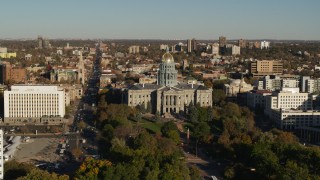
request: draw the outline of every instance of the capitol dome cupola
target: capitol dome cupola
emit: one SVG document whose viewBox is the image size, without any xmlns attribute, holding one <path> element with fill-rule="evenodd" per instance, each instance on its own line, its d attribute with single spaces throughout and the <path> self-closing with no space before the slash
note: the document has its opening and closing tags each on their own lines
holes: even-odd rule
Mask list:
<svg viewBox="0 0 320 180">
<path fill-rule="evenodd" d="M 173 63 L 174 61 L 174 59 L 172 55 L 168 52 L 164 53 L 166 54 L 163 54 L 162 58 L 162 62 L 165 63 Z"/>
<path fill-rule="evenodd" d="M 166 52 L 162 57 L 162 63 L 161 63 L 159 68 L 158 75 L 157 83 L 160 85 L 173 87 L 173 86 L 177 85 L 177 70 L 175 69 L 175 65 L 173 56 L 168 52 Z"/>
</svg>

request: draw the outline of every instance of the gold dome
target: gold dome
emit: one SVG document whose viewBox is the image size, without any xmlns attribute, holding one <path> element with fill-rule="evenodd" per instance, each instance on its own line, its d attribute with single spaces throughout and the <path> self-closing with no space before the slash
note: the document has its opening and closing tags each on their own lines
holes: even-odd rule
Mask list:
<svg viewBox="0 0 320 180">
<path fill-rule="evenodd" d="M 174 59 L 172 55 L 168 52 L 166 52 L 162 57 L 162 62 L 169 63 L 174 62 Z"/>
</svg>

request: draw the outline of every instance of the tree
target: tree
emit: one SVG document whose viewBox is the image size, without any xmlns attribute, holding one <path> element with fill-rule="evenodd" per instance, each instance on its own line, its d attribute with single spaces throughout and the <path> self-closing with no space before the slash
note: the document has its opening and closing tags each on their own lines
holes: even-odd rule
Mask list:
<svg viewBox="0 0 320 180">
<path fill-rule="evenodd" d="M 213 89 L 223 89 L 224 84 L 226 84 L 228 80 L 216 80 L 214 81 L 213 82 Z"/>
<path fill-rule="evenodd" d="M 214 117 L 213 114 L 213 109 L 210 107 L 208 107 L 207 110 L 207 120 L 208 122 L 212 121 Z"/>
<path fill-rule="evenodd" d="M 85 122 L 82 120 L 77 124 L 77 128 L 81 130 L 80 131 L 81 133 L 83 129 L 87 126 Z"/>
<path fill-rule="evenodd" d="M 296 162 L 289 160 L 288 162 L 287 160 L 285 167 L 284 166 L 284 171 L 279 174 L 279 175 L 281 178 L 282 179 L 308 179 L 309 176 L 308 169 L 307 167 L 303 167 L 299 166 Z"/>
<path fill-rule="evenodd" d="M 35 166 L 30 166 L 29 164 L 21 163 L 16 162 L 18 161 L 13 160 L 11 161 L 9 161 L 4 164 L 4 179 L 16 179 L 20 177 L 26 176 L 34 167 Z"/>
<path fill-rule="evenodd" d="M 207 122 L 208 120 L 208 111 L 207 109 L 209 108 L 202 107 L 198 106 L 200 107 L 197 107 L 198 113 L 198 122 Z"/>
<path fill-rule="evenodd" d="M 163 126 L 162 125 L 161 132 L 163 136 L 168 138 L 172 140 L 177 144 L 180 142 L 180 137 L 178 129 L 176 125 L 173 121 L 168 121 L 170 122 L 166 122 Z"/>
<path fill-rule="evenodd" d="M 194 126 L 193 133 L 194 138 L 195 136 L 196 142 L 196 157 L 198 153 L 198 151 L 197 153 L 198 149 L 197 147 L 200 139 L 205 137 L 206 136 L 210 134 L 210 129 L 209 125 L 205 122 L 200 122 L 198 123 Z"/>
<path fill-rule="evenodd" d="M 204 85 L 208 88 L 212 88 L 213 84 L 210 79 L 206 79 L 204 82 Z"/>
<path fill-rule="evenodd" d="M 193 180 L 200 180 L 201 179 L 200 174 L 201 176 L 200 171 L 196 166 L 191 166 L 189 169 L 190 174 L 190 178 Z"/>
<path fill-rule="evenodd" d="M 74 148 L 74 150 L 73 148 L 71 152 L 73 156 L 77 159 L 83 154 L 82 150 L 79 148 Z"/>
<path fill-rule="evenodd" d="M 45 180 L 53 180 L 51 179 L 60 180 L 69 180 L 69 176 L 67 175 L 58 175 L 55 173 L 50 173 L 46 171 L 35 168 L 31 170 L 26 176 L 20 177 L 16 180 L 40 180 L 38 179 Z"/>
<path fill-rule="evenodd" d="M 225 100 L 226 96 L 224 91 L 221 89 L 213 89 L 212 96 L 213 103 L 214 105 L 218 105 Z"/>
<path fill-rule="evenodd" d="M 228 102 L 224 107 L 225 114 L 231 117 L 233 116 L 237 117 L 241 117 L 241 111 L 240 107 L 236 104 L 234 103 Z"/>
<path fill-rule="evenodd" d="M 252 158 L 257 170 L 257 171 L 262 177 L 266 175 L 268 179 L 269 178 L 276 175 L 279 169 L 279 160 L 275 153 L 270 149 L 268 145 L 263 143 L 259 143 L 254 146 L 251 154 L 251 158 Z"/>
<path fill-rule="evenodd" d="M 90 157 L 89 157 L 85 159 L 85 160 L 80 166 L 76 173 L 76 177 L 83 180 L 90 179 L 94 180 L 95 179 L 104 179 L 104 172 L 113 165 L 112 164 L 110 161 L 106 160 L 97 160 Z"/>
<path fill-rule="evenodd" d="M 194 105 L 191 101 L 189 105 L 187 108 L 189 119 L 191 122 L 198 122 L 198 120 L 199 116 L 197 107 L 195 106 Z"/>
<path fill-rule="evenodd" d="M 234 167 L 227 167 L 225 171 L 224 172 L 224 176 L 228 179 L 233 179 L 235 176 L 235 172 Z"/>
</svg>

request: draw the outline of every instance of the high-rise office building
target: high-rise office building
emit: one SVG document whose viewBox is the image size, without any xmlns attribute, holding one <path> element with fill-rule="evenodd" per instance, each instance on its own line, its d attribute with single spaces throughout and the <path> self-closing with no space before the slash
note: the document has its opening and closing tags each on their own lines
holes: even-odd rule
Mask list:
<svg viewBox="0 0 320 180">
<path fill-rule="evenodd" d="M 270 43 L 269 41 L 261 41 L 260 46 L 261 49 L 269 49 Z"/>
<path fill-rule="evenodd" d="M 219 38 L 219 52 L 221 55 L 225 55 L 227 52 L 226 53 L 227 49 L 226 45 L 227 47 L 226 38 L 227 37 L 221 36 Z"/>
<path fill-rule="evenodd" d="M 160 46 L 160 50 L 166 50 L 170 47 L 166 44 L 161 44 Z"/>
<path fill-rule="evenodd" d="M 226 37 L 222 36 L 220 36 L 219 39 L 219 47 L 225 47 L 226 45 Z"/>
<path fill-rule="evenodd" d="M 51 44 L 50 44 L 48 39 L 47 38 L 43 38 L 43 48 L 46 49 L 51 48 Z"/>
<path fill-rule="evenodd" d="M 41 49 L 46 49 L 51 48 L 51 44 L 50 44 L 48 39 L 46 38 L 41 37 L 43 36 L 38 36 L 37 43 L 38 41 L 38 48 Z"/>
<path fill-rule="evenodd" d="M 139 53 L 140 47 L 141 46 L 137 46 L 133 45 L 135 46 L 130 46 L 128 49 L 130 54 L 135 54 Z"/>
<path fill-rule="evenodd" d="M 255 43 L 254 41 L 254 48 L 259 49 L 261 46 L 261 42 L 256 41 Z"/>
<path fill-rule="evenodd" d="M 239 39 L 238 42 L 238 46 L 241 48 L 246 48 L 247 43 L 246 40 L 242 39 Z"/>
<path fill-rule="evenodd" d="M 43 40 L 42 36 L 38 36 L 38 41 L 37 39 L 38 43 L 38 48 L 41 49 L 43 48 Z"/>
<path fill-rule="evenodd" d="M 232 48 L 232 55 L 240 55 L 240 47 L 239 46 L 233 45 Z"/>
<path fill-rule="evenodd" d="M 188 53 L 189 53 L 193 52 L 197 50 L 197 42 L 194 38 L 192 39 L 188 39 L 187 43 L 187 47 Z"/>
</svg>

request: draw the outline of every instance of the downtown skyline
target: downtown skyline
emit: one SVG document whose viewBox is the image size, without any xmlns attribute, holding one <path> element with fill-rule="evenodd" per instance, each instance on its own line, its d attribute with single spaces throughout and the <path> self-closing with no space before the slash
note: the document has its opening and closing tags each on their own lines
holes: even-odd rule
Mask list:
<svg viewBox="0 0 320 180">
<path fill-rule="evenodd" d="M 317 23 L 317 18 L 320 17 L 320 13 L 317 9 L 320 5 L 319 1 L 311 0 L 307 3 L 296 0 L 290 1 L 286 0 L 279 2 L 274 0 L 268 1 L 255 1 L 251 0 L 244 2 L 240 2 L 232 0 L 226 2 L 202 0 L 197 2 L 189 0 L 181 2 L 172 1 L 151 2 L 146 0 L 136 1 L 124 1 L 126 0 L 107 2 L 98 0 L 93 3 L 86 1 L 77 1 L 73 0 L 65 2 L 61 0 L 53 1 L 44 1 L 36 0 L 27 2 L 23 1 L 14 0 L 1 3 L 4 8 L 0 13 L 3 20 L 0 31 L 0 39 L 10 38 L 14 39 L 25 38 L 35 38 L 39 35 L 52 39 L 61 38 L 102 39 L 187 39 L 191 38 L 202 39 L 218 39 L 219 36 L 225 36 L 229 39 L 268 39 L 291 40 L 320 40 L 320 23 Z"/>
</svg>

